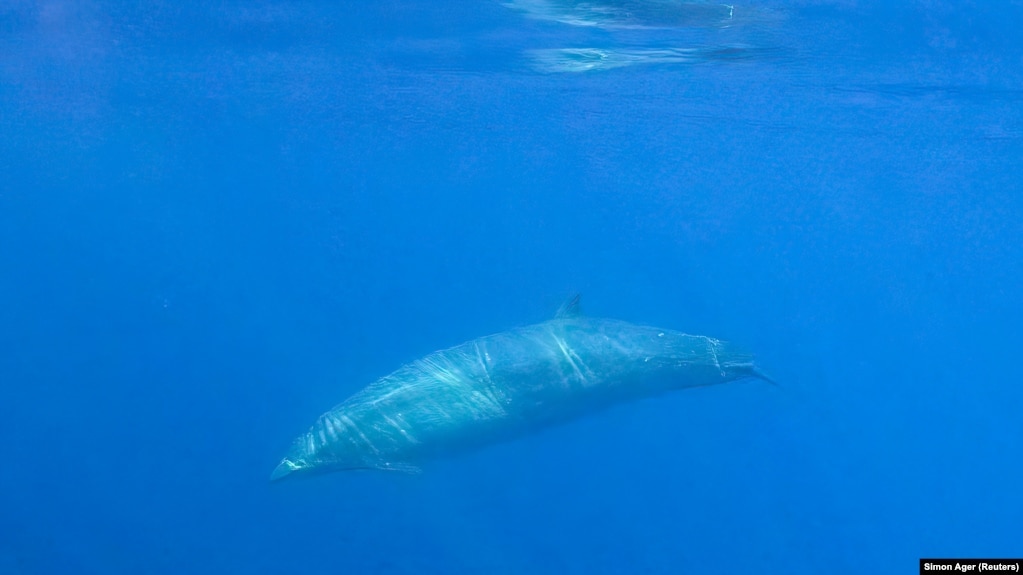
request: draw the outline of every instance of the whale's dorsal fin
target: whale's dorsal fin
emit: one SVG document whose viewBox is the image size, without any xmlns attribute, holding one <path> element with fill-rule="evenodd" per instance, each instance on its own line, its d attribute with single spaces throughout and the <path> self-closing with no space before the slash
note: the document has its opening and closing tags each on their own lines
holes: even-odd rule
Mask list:
<svg viewBox="0 0 1023 575">
<path fill-rule="evenodd" d="M 580 303 L 581 294 L 577 293 L 564 303 L 560 307 L 555 315 L 555 319 L 568 319 L 580 317 L 582 315 Z"/>
</svg>

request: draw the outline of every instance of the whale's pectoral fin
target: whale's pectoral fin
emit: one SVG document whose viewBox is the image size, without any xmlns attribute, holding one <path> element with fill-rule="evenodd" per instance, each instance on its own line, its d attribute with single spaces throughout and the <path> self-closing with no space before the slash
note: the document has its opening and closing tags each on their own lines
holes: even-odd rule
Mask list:
<svg viewBox="0 0 1023 575">
<path fill-rule="evenodd" d="M 581 311 L 580 302 L 581 294 L 577 293 L 564 303 L 560 307 L 555 315 L 555 319 L 566 319 L 578 317 L 582 315 Z"/>
<path fill-rule="evenodd" d="M 417 475 L 422 473 L 421 468 L 415 465 L 397 462 L 398 463 L 384 462 L 386 463 L 381 463 L 374 466 L 375 469 L 386 471 L 395 471 L 412 475 Z"/>
</svg>

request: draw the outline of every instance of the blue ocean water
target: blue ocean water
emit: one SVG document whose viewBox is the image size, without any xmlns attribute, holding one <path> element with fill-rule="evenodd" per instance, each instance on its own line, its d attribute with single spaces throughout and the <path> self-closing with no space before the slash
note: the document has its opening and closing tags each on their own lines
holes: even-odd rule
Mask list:
<svg viewBox="0 0 1023 575">
<path fill-rule="evenodd" d="M 680 18 L 660 0 L 423 2 L 7 0 L 0 11 L 0 574 L 375 573 L 913 573 L 921 556 L 1023 556 L 1021 336 L 1023 264 L 1023 2 L 764 1 Z M 575 291 L 589 313 L 729 339 L 753 350 L 780 387 L 751 382 L 693 390 L 617 407 L 577 422 L 430 465 L 421 474 L 341 473 L 289 484 L 266 481 L 293 438 L 330 406 L 406 361 L 477 336 L 547 319 Z"/>
</svg>

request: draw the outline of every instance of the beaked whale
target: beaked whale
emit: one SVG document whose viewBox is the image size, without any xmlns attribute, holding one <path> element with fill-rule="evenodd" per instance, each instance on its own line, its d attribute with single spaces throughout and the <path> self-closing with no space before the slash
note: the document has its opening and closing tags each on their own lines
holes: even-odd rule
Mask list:
<svg viewBox="0 0 1023 575">
<path fill-rule="evenodd" d="M 380 379 L 319 417 L 307 433 L 300 436 L 272 473 L 271 480 L 318 471 L 373 469 L 418 472 L 418 465 L 427 459 L 523 434 L 618 403 L 680 389 L 718 384 L 748 378 L 768 379 L 755 365 L 752 356 L 728 343 L 713 338 L 608 319 L 589 318 L 579 313 L 578 295 L 563 306 L 553 320 L 483 337 L 425 356 Z"/>
</svg>

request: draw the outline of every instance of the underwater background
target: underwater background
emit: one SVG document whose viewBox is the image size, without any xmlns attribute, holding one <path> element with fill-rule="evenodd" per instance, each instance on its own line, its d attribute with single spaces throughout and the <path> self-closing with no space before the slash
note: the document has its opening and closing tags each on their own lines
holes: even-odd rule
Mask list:
<svg viewBox="0 0 1023 575">
<path fill-rule="evenodd" d="M 920 556 L 1023 556 L 1023 394 L 1020 363 L 1023 341 L 1023 1 L 763 1 L 729 7 L 635 0 L 578 3 L 560 0 L 343 1 L 5 0 L 0 9 L 0 574 L 337 573 L 400 574 L 489 573 L 914 573 Z M 269 472 L 317 415 L 406 361 L 478 336 L 548 319 L 576 291 L 586 313 L 728 339 L 752 350 L 779 387 L 754 381 L 692 390 L 622 405 L 563 426 L 428 465 L 420 475 L 357 471 L 271 485 Z"/>
</svg>

